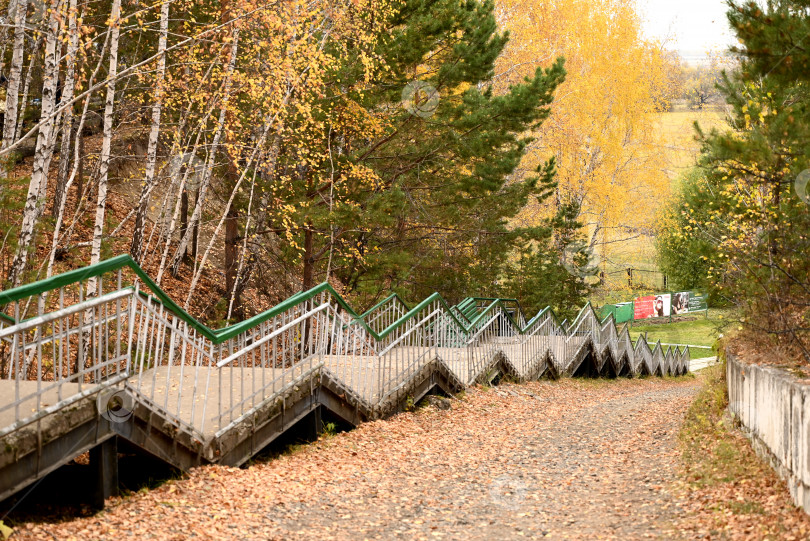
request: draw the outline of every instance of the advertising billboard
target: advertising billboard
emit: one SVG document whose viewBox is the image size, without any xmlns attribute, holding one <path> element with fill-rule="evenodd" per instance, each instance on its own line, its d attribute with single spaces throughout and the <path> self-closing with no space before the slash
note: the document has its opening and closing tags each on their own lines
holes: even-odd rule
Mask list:
<svg viewBox="0 0 810 541">
<path fill-rule="evenodd" d="M 637 320 L 652 317 L 655 296 L 651 295 L 637 298 L 634 301 L 634 319 Z"/>
<path fill-rule="evenodd" d="M 685 291 L 672 294 L 672 314 L 676 315 L 694 312 L 704 311 L 708 309 L 707 297 L 704 293 L 696 291 Z"/>
<path fill-rule="evenodd" d="M 702 312 L 708 309 L 707 297 L 704 293 L 696 291 L 685 291 L 673 293 L 663 293 L 636 298 L 634 302 L 634 320 L 667 317 L 695 312 Z"/>
<path fill-rule="evenodd" d="M 671 301 L 672 295 L 668 293 L 652 295 L 637 298 L 634 302 L 634 320 L 652 318 L 669 317 L 671 312 Z"/>
</svg>

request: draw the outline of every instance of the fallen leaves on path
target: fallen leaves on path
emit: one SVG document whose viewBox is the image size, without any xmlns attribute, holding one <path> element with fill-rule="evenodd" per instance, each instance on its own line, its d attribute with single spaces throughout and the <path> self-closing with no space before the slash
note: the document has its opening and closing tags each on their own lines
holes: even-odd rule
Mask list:
<svg viewBox="0 0 810 541">
<path fill-rule="evenodd" d="M 683 536 L 689 539 L 767 540 L 810 540 L 810 516 L 793 504 L 787 486 L 776 474 L 769 464 L 756 455 L 751 445 L 727 411 L 727 398 L 725 390 L 725 366 L 721 365 L 703 371 L 704 386 L 687 414 L 681 435 L 684 451 L 682 495 L 687 513 L 676 525 Z"/>
<path fill-rule="evenodd" d="M 426 408 L 363 425 L 353 431 L 325 438 L 289 454 L 240 469 L 212 466 L 196 468 L 186 478 L 165 483 L 157 489 L 108 502 L 108 508 L 96 515 L 59 524 L 29 523 L 15 527 L 15 538 L 102 539 L 136 538 L 141 539 L 309 539 L 482 539 L 527 537 L 640 539 L 663 534 L 671 521 L 681 513 L 679 500 L 669 491 L 677 474 L 678 452 L 676 437 L 682 418 L 699 385 L 694 379 L 536 382 L 523 385 L 504 384 L 493 389 L 471 389 L 448 410 Z"/>
<path fill-rule="evenodd" d="M 725 416 L 723 384 L 712 373 L 722 374 L 722 367 L 711 369 L 701 378 L 622 380 L 567 380 L 471 389 L 448 410 L 430 407 L 363 425 L 350 432 L 324 438 L 277 458 L 256 462 L 244 469 L 209 466 L 194 469 L 183 479 L 169 481 L 156 489 L 109 501 L 105 512 L 64 522 L 16 524 L 13 539 L 402 539 L 646 539 L 650 538 L 750 540 L 810 538 L 810 517 L 792 505 L 786 487 Z"/>
</svg>

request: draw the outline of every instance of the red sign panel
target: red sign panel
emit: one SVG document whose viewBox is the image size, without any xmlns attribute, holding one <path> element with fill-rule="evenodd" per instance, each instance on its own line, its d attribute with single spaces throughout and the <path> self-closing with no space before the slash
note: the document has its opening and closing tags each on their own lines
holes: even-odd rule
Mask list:
<svg viewBox="0 0 810 541">
<path fill-rule="evenodd" d="M 667 293 L 665 294 L 653 295 L 637 298 L 634 302 L 634 319 L 641 319 L 665 317 L 669 317 L 671 312 L 671 294 Z"/>
<path fill-rule="evenodd" d="M 653 317 L 654 310 L 655 296 L 647 296 L 636 298 L 634 302 L 634 319 L 644 319 Z"/>
</svg>

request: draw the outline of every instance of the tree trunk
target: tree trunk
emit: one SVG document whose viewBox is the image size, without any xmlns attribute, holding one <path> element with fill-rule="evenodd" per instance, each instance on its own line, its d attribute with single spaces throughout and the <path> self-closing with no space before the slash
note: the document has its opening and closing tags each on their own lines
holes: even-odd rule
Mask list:
<svg viewBox="0 0 810 541">
<path fill-rule="evenodd" d="M 51 216 L 55 218 L 59 212 L 64 210 L 66 185 L 70 167 L 70 160 L 69 160 L 71 144 L 76 139 L 76 127 L 72 112 L 69 107 L 65 112 L 65 117 L 63 121 L 62 130 L 61 143 L 59 153 L 59 168 L 51 208 Z"/>
<path fill-rule="evenodd" d="M 239 300 L 239 315 L 240 319 L 244 320 L 245 316 L 244 310 L 241 305 L 241 294 L 250 278 L 255 264 L 255 258 L 251 255 L 248 259 L 247 264 L 245 264 L 245 258 L 248 251 L 248 242 L 251 232 L 251 219 L 253 215 L 256 181 L 258 172 L 254 170 L 246 214 L 246 219 L 244 228 L 244 232 L 241 238 L 242 242 L 241 251 L 239 254 L 233 291 L 229 300 L 227 318 L 231 319 L 234 309 L 234 303 Z M 234 245 L 240 239 L 234 238 Z"/>
<path fill-rule="evenodd" d="M 228 108 L 233 73 L 235 68 L 238 48 L 239 30 L 234 27 L 232 42 L 230 49 L 230 57 L 223 87 L 223 101 L 218 120 L 218 125 L 212 143 L 210 152 L 199 188 L 198 196 L 190 222 L 192 230 L 196 229 L 201 218 L 201 214 L 213 170 L 221 139 L 224 130 Z M 191 239 L 190 230 L 183 236 L 172 260 L 171 267 L 172 273 L 176 275 L 187 246 Z"/>
<path fill-rule="evenodd" d="M 161 6 L 160 33 L 158 45 L 158 55 L 157 78 L 155 92 L 155 102 L 152 108 L 152 119 L 148 143 L 145 179 L 140 196 L 130 251 L 135 261 L 140 263 L 143 255 L 142 247 L 149 197 L 155 184 L 155 176 L 157 156 L 157 148 L 162 110 L 163 88 L 165 78 L 166 58 L 166 50 L 169 14 L 169 0 L 164 0 Z M 187 207 L 187 196 L 184 191 Z"/>
<path fill-rule="evenodd" d="M 5 67 L 6 48 L 9 25 L 4 26 L 0 32 L 0 42 L 2 42 L 2 48 L 0 48 L 0 73 L 4 73 Z M 16 0 L 10 0 L 7 12 L 6 20 L 9 24 L 13 24 L 16 20 L 16 9 L 18 4 Z"/>
<path fill-rule="evenodd" d="M 222 228 L 237 195 L 248 170 L 252 168 L 259 154 L 259 150 L 263 147 L 270 129 L 272 128 L 273 119 L 268 119 L 260 136 L 257 141 L 252 154 L 247 160 L 243 171 L 236 182 L 232 190 L 224 211 L 213 233 L 210 238 L 205 251 L 202 255 L 200 262 L 196 267 L 184 306 L 187 309 L 204 268 L 206 262 L 215 241 L 218 237 L 219 233 Z"/>
<path fill-rule="evenodd" d="M 71 144 L 75 137 L 76 128 L 74 120 L 73 107 L 69 106 L 64 111 L 59 168 L 51 214 L 55 219 L 60 210 L 64 211 L 65 188 L 68 178 L 70 167 L 70 160 L 69 160 Z M 77 28 L 77 0 L 70 0 L 68 17 L 69 39 L 66 58 L 66 67 L 65 82 L 60 103 L 64 104 L 73 100 L 75 89 L 75 66 L 77 58 L 79 39 L 79 32 Z M 61 208 L 57 208 L 58 204 Z"/>
<path fill-rule="evenodd" d="M 312 229 L 312 224 L 308 223 L 305 230 L 302 285 L 304 292 L 314 286 L 313 280 L 315 259 L 314 252 L 314 237 Z M 306 183 L 309 193 L 314 193 L 314 188 L 312 175 L 308 171 L 306 166 L 300 166 L 299 171 L 302 183 Z"/>
<path fill-rule="evenodd" d="M 183 190 L 181 194 L 180 226 L 180 234 L 182 238 L 185 234 L 188 229 L 188 209 L 189 203 L 188 190 Z M 190 259 L 188 255 L 188 251 L 186 251 L 184 255 L 184 262 L 188 264 Z"/>
<path fill-rule="evenodd" d="M 75 141 L 73 166 L 67 180 L 62 188 L 59 198 L 54 204 L 56 208 L 54 230 L 53 229 L 52 244 L 46 274 L 46 278 L 52 277 L 52 272 L 61 234 L 61 228 L 65 215 L 67 193 L 70 186 L 75 180 L 80 169 L 82 161 L 79 156 L 81 150 L 83 150 L 81 142 L 84 139 L 76 139 Z M 89 103 L 89 96 L 85 101 L 81 116 L 78 119 L 78 126 L 75 131 L 78 133 L 82 130 L 87 114 Z M 63 159 L 67 162 L 67 155 L 63 155 Z"/>
<path fill-rule="evenodd" d="M 18 286 L 27 263 L 29 250 L 33 242 L 35 228 L 42 212 L 44 195 L 47 187 L 47 172 L 53 150 L 52 138 L 56 119 L 51 117 L 56 105 L 56 87 L 58 75 L 58 64 L 56 52 L 59 30 L 58 6 L 53 6 L 49 19 L 44 64 L 42 100 L 42 117 L 46 119 L 40 127 L 38 133 L 32 173 L 18 239 L 18 246 L 9 277 L 12 287 Z M 3 128 L 11 128 L 10 138 L 13 138 L 13 128 L 6 124 Z M 6 134 L 4 130 L 4 145 Z"/>
<path fill-rule="evenodd" d="M 40 35 L 36 40 L 32 48 L 29 58 L 29 64 L 27 73 L 25 79 L 22 96 L 21 105 L 17 121 L 16 128 L 13 140 L 17 140 L 20 138 L 24 119 L 25 110 L 29 92 L 35 63 L 42 41 L 42 36 Z"/>
<path fill-rule="evenodd" d="M 102 238 L 104 226 L 108 183 L 108 174 L 110 161 L 116 81 L 118 64 L 118 52 L 120 25 L 120 14 L 121 0 L 113 0 L 110 17 L 111 30 L 110 55 L 103 124 L 103 137 L 99 165 L 99 176 L 95 222 L 91 247 L 91 265 L 100 262 Z M 95 278 L 88 280 L 88 296 L 95 294 L 97 281 Z"/>
<path fill-rule="evenodd" d="M 84 189 L 84 167 L 86 151 L 85 150 L 85 140 L 82 134 L 82 130 L 78 129 L 76 135 L 77 139 L 76 143 L 78 146 L 78 161 L 77 180 L 76 201 L 77 207 L 79 203 Z"/>
<path fill-rule="evenodd" d="M 160 285 L 169 255 L 169 251 L 177 222 L 180 214 L 182 200 L 180 196 L 174 197 L 175 204 L 165 235 L 165 243 L 158 269 L 155 282 Z M 178 192 L 180 195 L 185 190 L 188 178 L 191 173 L 191 168 L 187 168 L 180 177 Z M 198 130 L 194 144 L 191 151 L 192 155 L 196 153 L 203 133 L 203 130 Z"/>
<path fill-rule="evenodd" d="M 311 289 L 314 285 L 313 278 L 314 271 L 313 250 L 313 233 L 309 225 L 305 231 L 304 247 L 303 270 L 302 286 L 304 291 Z"/>
<path fill-rule="evenodd" d="M 239 320 L 243 319 L 243 312 L 240 299 L 241 293 L 237 283 L 238 253 L 238 243 L 239 239 L 238 224 L 239 212 L 236 210 L 235 205 L 231 205 L 225 221 L 225 262 L 226 290 L 228 298 L 232 300 L 231 305 L 232 307 L 231 312 L 235 318 Z"/>
<path fill-rule="evenodd" d="M 2 149 L 7 148 L 13 143 L 17 120 L 17 113 L 19 105 L 19 91 L 23 66 L 25 35 L 25 26 L 28 4 L 27 0 L 22 0 L 17 3 L 14 21 L 14 40 L 11 64 L 7 87 L 6 105 L 3 132 Z"/>
<path fill-rule="evenodd" d="M 198 253 L 199 233 L 199 222 L 193 224 L 192 229 L 191 257 L 191 262 L 196 261 Z M 195 201 L 199 201 L 199 189 L 195 193 Z"/>
</svg>

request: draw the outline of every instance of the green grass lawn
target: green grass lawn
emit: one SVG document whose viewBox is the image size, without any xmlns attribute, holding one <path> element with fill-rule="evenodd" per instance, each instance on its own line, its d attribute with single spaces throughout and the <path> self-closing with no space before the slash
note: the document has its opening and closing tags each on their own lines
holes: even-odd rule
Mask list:
<svg viewBox="0 0 810 541">
<path fill-rule="evenodd" d="M 647 340 L 651 345 L 660 340 L 662 343 L 704 346 L 714 347 L 720 334 L 726 330 L 732 321 L 734 315 L 732 311 L 727 309 L 710 309 L 708 319 L 702 313 L 692 320 L 669 323 L 649 324 L 634 324 L 629 330 L 633 341 L 646 332 Z M 700 348 L 692 352 L 692 357 L 709 356 L 713 354 L 709 350 Z"/>
</svg>

